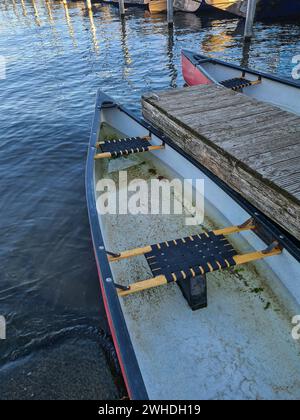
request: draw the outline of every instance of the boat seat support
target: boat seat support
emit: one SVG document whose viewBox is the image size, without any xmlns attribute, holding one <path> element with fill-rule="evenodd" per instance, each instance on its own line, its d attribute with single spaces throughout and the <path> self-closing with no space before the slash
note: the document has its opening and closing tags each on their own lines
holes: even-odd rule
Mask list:
<svg viewBox="0 0 300 420">
<path fill-rule="evenodd" d="M 108 255 L 109 262 L 114 262 L 138 256 L 144 255 L 153 274 L 153 278 L 135 283 L 129 285 L 127 290 L 119 290 L 118 295 L 124 296 L 173 282 L 178 283 L 181 288 L 184 295 L 193 309 L 206 306 L 206 274 L 212 272 L 230 268 L 269 257 L 279 255 L 282 251 L 280 244 L 275 241 L 266 249 L 245 254 L 240 255 L 233 247 L 227 239 L 227 236 L 235 233 L 256 230 L 255 220 L 251 219 L 241 225 L 228 227 L 223 229 L 211 231 L 171 241 L 167 241 L 153 245 L 122 252 L 114 256 Z"/>
<path fill-rule="evenodd" d="M 153 150 L 159 150 L 164 148 L 164 144 L 160 145 L 151 145 L 149 136 L 144 137 L 132 137 L 120 139 L 113 140 L 109 140 L 102 142 L 98 142 L 95 147 L 102 152 L 95 155 L 95 159 L 112 158 L 117 158 L 121 156 L 126 156 L 131 154 L 140 153 Z"/>
<path fill-rule="evenodd" d="M 184 280 L 178 280 L 177 284 L 178 284 L 184 297 L 193 311 L 207 307 L 207 301 L 208 303 L 207 294 L 207 279 L 206 275 L 200 275 L 195 277 L 190 278 L 188 281 Z"/>
<path fill-rule="evenodd" d="M 129 286 L 125 286 L 118 284 L 114 282 L 114 286 L 118 289 L 123 291 L 127 291 L 131 288 Z"/>
<path fill-rule="evenodd" d="M 254 81 L 251 81 L 245 78 L 243 74 L 243 76 L 239 78 L 234 78 L 223 81 L 220 83 L 225 87 L 231 89 L 235 91 L 238 91 L 248 87 L 256 85 L 261 83 L 261 76 L 258 80 Z"/>
</svg>

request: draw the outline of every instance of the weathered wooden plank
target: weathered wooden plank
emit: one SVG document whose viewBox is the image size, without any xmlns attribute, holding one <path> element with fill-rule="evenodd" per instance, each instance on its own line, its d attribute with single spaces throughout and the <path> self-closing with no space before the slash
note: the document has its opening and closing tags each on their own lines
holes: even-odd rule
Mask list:
<svg viewBox="0 0 300 420">
<path fill-rule="evenodd" d="M 229 147 L 221 141 L 221 147 L 229 151 L 238 159 L 244 158 L 249 156 L 249 151 L 252 156 L 251 150 L 245 147 L 241 148 L 240 144 L 244 144 L 245 140 L 242 137 L 243 133 L 247 133 L 247 137 L 253 129 L 255 130 L 252 134 L 252 139 L 255 136 L 258 125 L 263 122 L 268 121 L 271 119 L 276 118 L 276 123 L 271 124 L 276 128 L 277 138 L 282 139 L 288 138 L 287 134 L 288 132 L 287 126 L 283 124 L 279 117 L 283 115 L 281 110 L 278 111 L 271 109 L 270 113 L 262 113 L 258 109 L 258 115 L 254 114 L 255 110 L 251 110 L 246 118 L 240 118 L 239 112 L 235 112 L 235 117 L 230 120 L 230 130 L 227 134 L 232 135 L 233 126 L 239 127 L 240 125 L 244 128 L 238 130 L 238 136 L 236 130 L 234 134 L 235 138 L 237 136 L 239 140 L 239 147 L 233 151 L 231 145 Z M 225 128 L 223 120 L 230 116 L 234 112 L 234 108 L 230 108 L 225 112 L 227 113 L 220 116 L 213 113 L 208 114 L 210 120 L 204 122 L 203 114 L 200 115 L 198 120 L 194 115 L 182 118 L 181 117 L 177 117 L 176 112 L 172 113 L 179 121 L 197 130 L 201 127 L 200 133 L 210 139 L 212 135 L 211 131 L 218 125 L 218 121 L 222 120 L 222 131 L 228 129 L 228 124 Z M 273 139 L 270 139 L 268 127 L 264 133 L 265 138 L 261 138 L 261 142 L 255 142 L 256 145 L 263 144 L 267 143 L 274 148 L 274 143 Z M 206 124 L 210 128 L 206 131 Z M 291 116 L 292 120 L 294 120 L 294 116 Z M 268 147 L 264 149 L 268 152 Z M 216 144 L 220 144 L 220 142 L 215 142 Z M 292 142 L 296 142 L 294 138 Z M 196 121 L 201 121 L 201 125 L 200 123 Z M 299 125 L 298 128 L 300 130 Z"/>
<path fill-rule="evenodd" d="M 162 106 L 163 106 L 167 109 L 169 105 L 170 109 L 177 101 L 177 105 L 183 104 L 181 97 L 180 91 L 183 92 L 183 89 L 179 89 L 176 93 L 174 88 L 174 91 L 170 93 L 166 92 L 165 96 L 161 96 L 164 94 L 160 93 L 159 92 L 159 97 L 155 92 L 151 94 L 147 95 L 148 94 L 144 95 L 144 98 L 150 100 L 158 100 Z M 191 89 L 185 97 L 185 102 L 186 104 L 191 103 L 199 99 L 199 93 L 196 91 Z M 216 96 L 216 92 L 203 92 L 201 96 L 203 97 L 203 100 L 205 100 L 205 96 L 212 99 Z"/>
<path fill-rule="evenodd" d="M 219 109 L 214 113 L 209 113 L 201 112 L 196 119 L 197 113 L 190 116 L 188 111 L 185 117 L 177 116 L 177 104 L 171 116 L 176 118 L 181 122 L 197 130 L 201 129 L 201 134 L 211 139 L 217 144 L 225 140 L 232 139 L 232 137 L 240 137 L 244 135 L 248 135 L 251 130 L 253 135 L 261 134 L 261 130 L 265 128 L 265 134 L 268 138 L 268 131 L 275 126 L 282 131 L 282 137 L 286 136 L 287 132 L 291 131 L 291 126 L 286 124 L 288 120 L 292 122 L 300 119 L 292 115 L 278 109 L 261 103 L 261 105 L 255 109 L 248 110 L 249 115 L 244 116 L 239 109 L 243 107 L 225 110 L 229 113 L 225 117 Z M 208 127 L 203 128 L 204 124 Z M 158 105 L 161 106 L 161 100 Z M 262 128 L 261 122 L 264 123 Z"/>
<path fill-rule="evenodd" d="M 209 124 L 209 119 L 218 122 L 222 122 L 226 119 L 227 115 L 232 119 L 242 118 L 248 116 L 249 116 L 249 104 L 245 103 L 239 103 L 239 101 L 236 97 L 236 101 L 229 100 L 231 101 L 222 100 L 222 107 L 220 104 L 212 102 L 210 104 L 202 103 L 193 109 L 187 108 L 177 109 L 171 113 L 178 118 L 184 119 L 187 124 L 190 121 L 194 122 L 194 115 L 199 115 L 199 121 L 205 125 Z M 251 115 L 255 115 L 265 113 L 270 111 L 266 111 L 264 106 L 259 107 L 251 109 Z M 232 114 L 233 110 L 236 113 Z M 273 110 L 270 112 L 275 112 Z"/>
<path fill-rule="evenodd" d="M 238 104 L 239 106 L 243 105 L 247 105 L 249 111 L 249 103 L 244 96 L 229 96 L 223 91 L 219 94 L 209 95 L 208 93 L 203 96 L 198 95 L 194 94 L 186 103 L 180 102 L 179 103 L 180 99 L 178 98 L 167 103 L 161 102 L 160 105 L 163 105 L 165 110 L 175 112 L 180 109 L 184 110 L 188 105 L 190 108 L 194 108 L 194 112 L 205 111 L 210 109 L 221 109 L 229 105 L 233 106 Z M 259 103 L 260 106 L 267 110 L 269 108 L 263 103 Z M 253 108 L 257 107 L 258 103 L 252 103 Z"/>
<path fill-rule="evenodd" d="M 235 114 L 239 113 L 240 118 L 259 113 L 278 112 L 278 118 L 281 117 L 284 119 L 288 117 L 298 119 L 294 115 L 274 107 L 266 103 L 258 101 L 254 99 L 238 93 L 230 91 L 222 87 L 203 86 L 194 88 L 176 90 L 176 96 L 172 91 L 171 101 L 169 97 L 165 98 L 165 94 L 159 97 L 159 106 L 163 106 L 164 110 L 171 111 L 174 116 L 178 117 L 186 115 L 191 117 L 193 120 L 193 114 L 199 114 L 203 115 L 207 112 L 211 115 L 214 109 L 218 115 L 223 116 L 223 108 L 235 107 L 235 113 L 230 117 L 236 118 Z M 184 101 L 182 97 L 184 94 Z"/>
<path fill-rule="evenodd" d="M 199 96 L 200 93 L 202 97 L 206 94 L 213 95 L 222 94 L 228 96 L 228 92 L 226 93 L 227 89 L 221 86 L 215 86 L 214 90 L 211 89 L 211 85 L 204 85 L 200 86 L 194 86 L 187 88 L 189 89 L 184 88 L 170 89 L 158 92 L 159 94 L 155 92 L 146 94 L 143 96 L 145 100 L 150 99 L 154 96 L 155 97 L 159 96 L 161 103 L 166 102 L 171 98 L 178 98 L 182 101 L 183 95 L 185 99 L 186 99 L 194 95 Z"/>
<path fill-rule="evenodd" d="M 279 163 L 284 162 L 298 158 L 299 164 L 300 169 L 300 150 L 299 143 L 289 146 L 283 146 L 268 152 L 252 155 L 244 159 L 244 162 L 256 170 L 262 169 L 271 165 L 275 166 Z"/>
<path fill-rule="evenodd" d="M 216 107 L 220 108 L 220 101 L 222 101 L 222 105 L 225 101 L 231 103 L 238 102 L 238 98 L 228 98 L 227 93 L 222 91 L 218 99 L 215 92 L 213 93 L 206 93 L 205 95 L 201 96 L 195 92 L 187 97 L 185 102 L 180 101 L 180 98 L 176 97 L 168 98 L 168 100 L 160 100 L 159 103 L 166 111 L 171 110 L 178 112 L 182 111 L 183 113 L 186 109 L 190 109 L 191 111 L 198 112 L 202 109 L 205 110 L 209 106 L 216 108 Z"/>
<path fill-rule="evenodd" d="M 282 127 L 286 127 L 289 126 L 289 129 L 286 129 L 279 134 L 282 136 L 284 136 L 290 132 L 297 129 L 295 123 L 295 127 L 290 127 L 290 123 L 295 122 L 292 120 L 284 122 L 271 118 L 272 119 L 267 118 L 268 119 L 263 119 L 259 125 L 254 122 L 251 127 L 247 126 L 236 127 L 236 128 L 231 127 L 227 124 L 216 124 L 214 132 L 208 129 L 208 132 L 201 130 L 201 135 L 209 135 L 210 140 L 216 144 L 220 143 L 221 144 L 226 141 L 234 139 L 240 139 L 243 137 L 253 136 L 253 135 L 262 137 L 263 135 L 266 139 L 270 139 L 272 137 L 268 133 L 269 129 L 271 131 L 275 129 L 278 134 L 278 130 L 282 130 Z"/>
<path fill-rule="evenodd" d="M 288 177 L 284 176 L 282 177 L 278 177 L 276 181 L 278 185 L 282 188 L 286 189 L 288 191 L 292 194 L 295 194 L 300 191 L 299 183 L 300 177 L 300 172 L 298 169 L 297 171 Z"/>
<path fill-rule="evenodd" d="M 287 130 L 284 136 L 279 132 L 277 128 L 269 129 L 270 138 L 266 134 L 263 129 L 262 132 L 254 136 L 252 134 L 243 136 L 241 142 L 241 138 L 237 137 L 228 139 L 221 142 L 216 142 L 226 149 L 231 150 L 231 153 L 235 156 L 240 156 L 240 152 L 242 152 L 243 156 L 247 157 L 255 155 L 262 153 L 270 152 L 273 150 L 279 149 L 283 147 L 291 146 L 300 142 L 300 126 L 297 133 L 297 126 L 295 130 L 291 129 Z"/>
<path fill-rule="evenodd" d="M 199 119 L 184 117 L 178 119 L 183 123 L 188 124 L 193 128 L 209 135 L 213 133 L 217 134 L 221 131 L 234 129 L 247 132 L 251 131 L 255 132 L 263 127 L 262 123 L 270 123 L 272 120 L 272 125 L 280 126 L 280 130 L 284 130 L 284 126 L 281 124 L 289 122 L 294 123 L 294 115 L 283 119 L 281 111 L 276 109 L 265 110 L 263 106 L 255 109 L 248 109 L 248 115 L 245 116 L 244 109 L 235 108 L 235 114 L 232 115 L 233 110 L 231 110 L 231 114 L 227 112 L 222 112 L 223 110 L 209 114 L 200 114 Z"/>
<path fill-rule="evenodd" d="M 276 182 L 276 179 L 284 177 L 288 177 L 290 176 L 298 170 L 300 166 L 300 158 L 298 157 L 293 158 L 295 159 L 290 159 L 265 166 L 256 169 L 254 168 L 260 174 L 264 177 L 267 178 L 272 181 Z"/>
<path fill-rule="evenodd" d="M 300 200 L 300 191 L 298 191 L 293 194 Z"/>
<path fill-rule="evenodd" d="M 282 113 L 272 110 L 265 111 L 264 107 L 248 110 L 248 115 L 245 115 L 245 107 L 240 108 L 235 106 L 236 107 L 230 107 L 220 110 L 204 113 L 196 120 L 194 116 L 179 118 L 182 122 L 189 125 L 196 130 L 205 130 L 208 136 L 210 132 L 215 132 L 214 125 L 218 131 L 238 129 L 250 132 L 248 131 L 257 128 L 254 126 L 262 123 L 260 122 L 266 122 L 272 119 L 276 120 L 278 124 Z"/>
<path fill-rule="evenodd" d="M 222 107 L 219 105 L 221 104 L 211 100 L 211 101 L 206 102 L 197 97 L 195 100 L 195 104 L 194 107 L 192 102 L 186 105 L 180 104 L 176 107 L 176 110 L 172 111 L 174 115 L 178 117 L 189 116 L 193 114 L 200 114 L 215 111 L 219 111 L 229 107 L 233 107 L 238 105 L 241 107 L 247 106 L 248 109 L 249 105 L 245 103 L 241 103 L 236 97 L 234 102 L 231 98 L 226 98 L 222 99 Z M 169 106 L 166 106 L 165 110 L 168 110 Z M 170 109 L 172 109 L 171 107 L 170 105 Z"/>
<path fill-rule="evenodd" d="M 159 94 L 159 100 L 143 98 L 143 111 L 145 118 L 151 121 L 157 127 L 164 130 L 180 147 L 241 194 L 253 204 L 300 240 L 300 118 L 278 108 L 230 91 L 214 86 L 192 87 L 192 92 L 188 92 L 189 88 L 179 90 L 165 98 L 164 94 Z M 195 98 L 196 107 L 186 106 L 186 97 Z M 222 99 L 218 94 L 222 92 Z M 237 100 L 241 96 L 241 101 Z"/>
</svg>

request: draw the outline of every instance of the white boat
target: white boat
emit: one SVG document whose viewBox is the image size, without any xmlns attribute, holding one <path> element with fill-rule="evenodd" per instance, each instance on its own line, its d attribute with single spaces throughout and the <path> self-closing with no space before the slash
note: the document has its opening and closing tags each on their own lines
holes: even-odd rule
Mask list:
<svg viewBox="0 0 300 420">
<path fill-rule="evenodd" d="M 187 50 L 182 50 L 182 71 L 185 82 L 190 86 L 216 83 L 243 93 L 248 96 L 253 97 L 262 101 L 268 102 L 300 115 L 300 83 L 291 79 L 285 79 L 277 76 L 246 68 Z"/>
<path fill-rule="evenodd" d="M 201 6 L 202 2 L 202 0 L 174 0 L 173 3 L 175 12 L 176 11 L 188 12 L 192 13 L 196 12 Z M 167 0 L 149 0 L 149 9 L 151 13 L 157 13 L 166 12 L 167 10 Z"/>
<path fill-rule="evenodd" d="M 169 139 L 99 91 L 88 153 L 86 176 L 87 200 L 93 243 L 103 298 L 111 332 L 130 399 L 173 400 L 232 399 L 300 399 L 300 343 L 292 333 L 292 317 L 300 312 L 300 244 L 296 239 L 284 232 L 239 195 L 185 153 Z M 99 187 L 106 178 L 117 184 L 116 194 L 125 191 L 118 184 L 120 171 L 126 171 L 129 182 L 135 179 L 144 180 L 147 185 L 154 179 L 163 182 L 174 179 L 205 180 L 205 218 L 202 225 L 186 226 L 184 214 L 102 214 L 97 206 L 102 193 Z M 191 215 L 192 201 L 185 200 L 182 204 L 187 214 Z M 156 274 L 152 264 L 162 258 Z M 181 196 L 175 187 L 174 196 L 179 202 Z M 217 251 L 212 249 L 212 243 L 221 248 Z M 223 245 L 228 247 L 225 255 Z"/>
<path fill-rule="evenodd" d="M 202 2 L 202 0 L 174 0 L 174 8 L 176 11 L 180 11 L 193 13 L 197 11 L 200 9 Z"/>
</svg>

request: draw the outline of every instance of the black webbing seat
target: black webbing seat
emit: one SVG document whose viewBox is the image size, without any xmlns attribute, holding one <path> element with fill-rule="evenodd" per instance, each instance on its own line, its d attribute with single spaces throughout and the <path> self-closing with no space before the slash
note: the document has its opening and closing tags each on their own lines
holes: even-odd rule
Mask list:
<svg viewBox="0 0 300 420">
<path fill-rule="evenodd" d="M 148 151 L 151 145 L 149 141 L 139 137 L 131 137 L 129 138 L 125 138 L 117 140 L 109 140 L 104 142 L 101 146 L 101 151 L 104 153 L 110 153 L 112 157 L 118 157 L 124 155 L 126 155 Z"/>
<path fill-rule="evenodd" d="M 163 148 L 163 145 L 151 145 L 150 141 L 150 137 L 130 137 L 114 140 L 108 140 L 103 142 L 97 143 L 97 147 L 101 153 L 96 154 L 95 157 L 96 159 L 107 158 L 116 158 L 122 156 L 126 156 L 132 154 L 146 152 L 152 150 L 158 150 Z"/>
<path fill-rule="evenodd" d="M 233 78 L 221 82 L 221 86 L 222 85 L 227 88 L 231 89 L 235 91 L 239 90 L 252 86 L 253 84 L 257 84 L 257 82 L 253 82 L 244 78 Z"/>
<path fill-rule="evenodd" d="M 144 255 L 154 276 L 164 275 L 169 282 L 184 280 L 215 271 L 228 268 L 237 265 L 233 258 L 237 253 L 227 239 L 222 235 L 215 235 L 213 231 L 204 234 L 192 236 L 177 240 L 165 242 L 151 246 L 152 251 Z"/>
<path fill-rule="evenodd" d="M 276 239 L 266 249 L 239 255 L 227 239 L 227 235 L 249 231 L 260 231 L 265 238 L 265 232 L 261 232 L 261 227 L 257 225 L 254 219 L 250 219 L 241 225 L 233 226 L 175 240 L 167 241 L 153 245 L 128 250 L 117 254 L 107 251 L 109 262 L 116 262 L 121 260 L 144 255 L 153 274 L 153 278 L 132 283 L 128 286 L 116 285 L 119 296 L 125 296 L 173 282 L 178 284 L 190 306 L 193 310 L 205 307 L 207 302 L 206 274 L 212 272 L 221 270 L 278 255 L 282 252 L 282 247 Z"/>
</svg>

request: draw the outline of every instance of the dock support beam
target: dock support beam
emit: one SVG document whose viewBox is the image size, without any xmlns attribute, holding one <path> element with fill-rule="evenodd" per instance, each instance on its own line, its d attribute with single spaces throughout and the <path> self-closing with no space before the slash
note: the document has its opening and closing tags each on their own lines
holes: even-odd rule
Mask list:
<svg viewBox="0 0 300 420">
<path fill-rule="evenodd" d="M 122 19 L 125 15 L 125 9 L 124 0 L 119 0 L 119 10 L 120 16 Z"/>
<path fill-rule="evenodd" d="M 174 9 L 173 0 L 167 0 L 167 16 L 168 24 L 169 26 L 173 26 L 174 18 Z"/>
<path fill-rule="evenodd" d="M 253 27 L 256 10 L 257 2 L 257 0 L 248 0 L 247 12 L 246 19 L 245 28 L 244 37 L 246 41 L 250 41 L 253 35 Z"/>
</svg>

